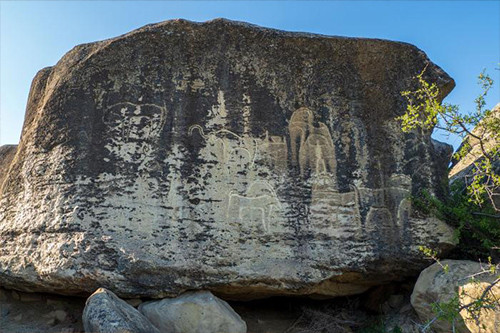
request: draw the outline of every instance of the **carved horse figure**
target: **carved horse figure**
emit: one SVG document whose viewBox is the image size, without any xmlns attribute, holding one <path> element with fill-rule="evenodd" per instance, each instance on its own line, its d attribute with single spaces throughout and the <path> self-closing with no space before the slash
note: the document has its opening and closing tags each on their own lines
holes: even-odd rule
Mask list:
<svg viewBox="0 0 500 333">
<path fill-rule="evenodd" d="M 229 192 L 228 207 L 226 215 L 230 217 L 237 212 L 238 218 L 241 221 L 248 213 L 253 219 L 254 213 L 257 213 L 260 220 L 261 220 L 264 231 L 269 231 L 269 227 L 270 221 L 276 211 L 280 210 L 282 206 L 273 188 L 266 181 L 255 181 L 248 189 L 244 195 L 242 195 L 233 190 Z"/>
</svg>

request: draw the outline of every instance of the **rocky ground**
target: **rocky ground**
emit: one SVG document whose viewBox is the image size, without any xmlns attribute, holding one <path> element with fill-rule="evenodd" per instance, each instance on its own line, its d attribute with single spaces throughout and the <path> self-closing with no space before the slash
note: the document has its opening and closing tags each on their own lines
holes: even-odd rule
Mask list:
<svg viewBox="0 0 500 333">
<path fill-rule="evenodd" d="M 409 293 L 406 285 L 396 287 L 376 288 L 365 295 L 357 297 L 348 297 L 332 300 L 313 300 L 305 298 L 290 298 L 276 297 L 270 299 L 246 302 L 230 302 L 231 307 L 239 314 L 246 324 L 248 333 L 265 333 L 356 332 L 369 329 L 392 328 L 396 326 L 405 328 L 404 332 L 416 333 L 418 319 L 409 302 Z M 17 292 L 0 288 L 1 299 L 0 304 L 1 313 L 0 332 L 11 333 L 60 332 L 71 333 L 84 332 L 82 317 L 86 298 L 62 297 L 55 295 Z M 142 300 L 126 300 L 133 306 L 138 307 Z M 395 293 L 387 294 L 388 290 Z"/>
</svg>

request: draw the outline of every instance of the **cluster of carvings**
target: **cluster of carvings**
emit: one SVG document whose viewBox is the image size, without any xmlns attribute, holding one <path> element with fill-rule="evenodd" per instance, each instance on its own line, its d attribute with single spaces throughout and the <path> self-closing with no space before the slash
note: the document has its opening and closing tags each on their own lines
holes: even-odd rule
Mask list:
<svg viewBox="0 0 500 333">
<path fill-rule="evenodd" d="M 247 134 L 239 135 L 227 129 L 208 130 L 197 124 L 190 126 L 186 133 L 194 140 L 198 139 L 226 172 L 233 172 L 240 170 L 257 170 L 261 167 L 258 161 L 264 160 L 268 167 L 278 174 L 285 174 L 289 167 L 296 168 L 301 177 L 310 185 L 311 191 L 310 211 L 311 220 L 324 220 L 332 227 L 347 223 L 356 226 L 374 226 L 381 221 L 390 221 L 394 225 L 401 225 L 408 221 L 411 209 L 409 198 L 411 191 L 411 177 L 401 174 L 393 174 L 383 188 L 359 188 L 353 184 L 349 185 L 351 191 L 342 193 L 338 191 L 337 176 L 337 161 L 334 142 L 328 126 L 324 123 L 316 120 L 313 111 L 303 107 L 296 110 L 289 119 L 288 132 L 289 137 L 269 135 L 267 131 L 264 138 L 256 138 Z M 127 102 L 110 106 L 102 119 L 114 133 L 116 148 L 132 141 L 146 154 L 151 153 L 152 142 L 159 139 L 161 130 L 165 124 L 166 114 L 166 107 L 153 104 L 136 104 Z M 225 219 L 241 221 L 260 221 L 263 231 L 270 231 L 270 223 L 284 214 L 287 199 L 279 197 L 275 188 L 267 178 L 255 178 L 249 178 L 246 189 L 227 189 L 226 195 Z"/>
</svg>

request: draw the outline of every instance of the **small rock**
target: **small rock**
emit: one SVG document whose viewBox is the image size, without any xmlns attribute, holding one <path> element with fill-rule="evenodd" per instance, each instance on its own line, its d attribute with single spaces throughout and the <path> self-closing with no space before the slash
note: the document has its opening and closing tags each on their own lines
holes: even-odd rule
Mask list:
<svg viewBox="0 0 500 333">
<path fill-rule="evenodd" d="M 14 317 L 12 318 L 16 321 L 21 321 L 23 317 L 23 315 L 21 314 L 19 314 Z"/>
<path fill-rule="evenodd" d="M 399 313 L 401 314 L 406 313 L 412 311 L 413 311 L 413 306 L 412 308 L 411 304 L 407 303 L 408 304 L 405 304 L 400 308 Z"/>
<path fill-rule="evenodd" d="M 3 318 L 9 315 L 11 308 L 10 310 L 10 305 L 6 304 L 0 304 L 0 318 Z"/>
<path fill-rule="evenodd" d="M 5 290 L 2 288 L 0 288 L 0 301 L 6 301 L 8 299 L 6 290 Z"/>
<path fill-rule="evenodd" d="M 244 333 L 248 330 L 246 324 L 241 318 L 229 305 L 228 303 L 218 298 L 208 291 L 199 291 L 197 292 L 187 292 L 176 298 L 166 299 L 144 303 L 139 306 L 139 310 L 157 327 L 163 332 L 174 333 L 182 333 L 186 332 L 195 333 Z"/>
<path fill-rule="evenodd" d="M 138 311 L 130 305 L 116 296 L 115 294 L 108 290 L 100 287 L 97 291 L 88 298 L 83 314 L 83 321 L 85 332 L 100 333 L 121 333 L 125 332 L 142 333 L 159 333 L 159 331 Z"/>
<path fill-rule="evenodd" d="M 61 333 L 74 333 L 76 332 L 75 329 L 71 328 L 72 327 L 68 327 L 66 328 L 62 328 L 60 332 Z"/>
<path fill-rule="evenodd" d="M 15 300 L 20 300 L 20 296 L 18 292 L 13 290 L 12 289 L 11 294 L 12 298 Z"/>
<path fill-rule="evenodd" d="M 141 304 L 144 302 L 140 299 L 136 298 L 134 299 L 126 299 L 125 302 L 126 302 L 132 306 L 136 308 Z"/>
<path fill-rule="evenodd" d="M 399 308 L 403 305 L 404 301 L 404 296 L 402 295 L 392 295 L 388 298 L 387 303 L 391 308 L 395 309 Z"/>
<path fill-rule="evenodd" d="M 55 310 L 54 312 L 54 316 L 59 322 L 63 322 L 67 318 L 67 314 L 66 311 L 62 310 Z"/>
<path fill-rule="evenodd" d="M 368 292 L 367 292 L 363 301 L 363 307 L 371 311 L 379 313 L 383 311 L 382 306 L 388 299 L 389 295 L 393 294 L 396 290 L 396 286 L 392 284 L 382 285 L 373 288 Z"/>
<path fill-rule="evenodd" d="M 52 317 L 52 318 L 47 319 L 45 322 L 46 325 L 51 326 L 55 326 L 56 324 L 56 318 Z"/>
</svg>

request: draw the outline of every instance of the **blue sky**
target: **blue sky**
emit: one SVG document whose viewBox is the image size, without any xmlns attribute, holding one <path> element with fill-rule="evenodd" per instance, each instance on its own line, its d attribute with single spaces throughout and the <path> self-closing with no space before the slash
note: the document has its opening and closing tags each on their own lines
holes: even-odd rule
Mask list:
<svg viewBox="0 0 500 333">
<path fill-rule="evenodd" d="M 432 61 L 439 65 L 456 80 L 457 86 L 445 101 L 460 105 L 463 111 L 473 110 L 473 100 L 480 91 L 476 77 L 485 67 L 497 83 L 488 100 L 490 108 L 500 101 L 500 71 L 494 69 L 500 66 L 500 1 L 275 1 L 217 1 L 193 1 L 0 1 L 0 144 L 17 143 L 20 135 L 29 88 L 33 77 L 40 68 L 53 65 L 75 45 L 104 39 L 116 36 L 147 24 L 174 18 L 182 18 L 199 21 L 222 17 L 290 31 L 302 31 L 332 35 L 380 38 L 412 43 L 425 51 Z M 459 145 L 459 139 L 437 136 L 440 140 Z"/>
</svg>

